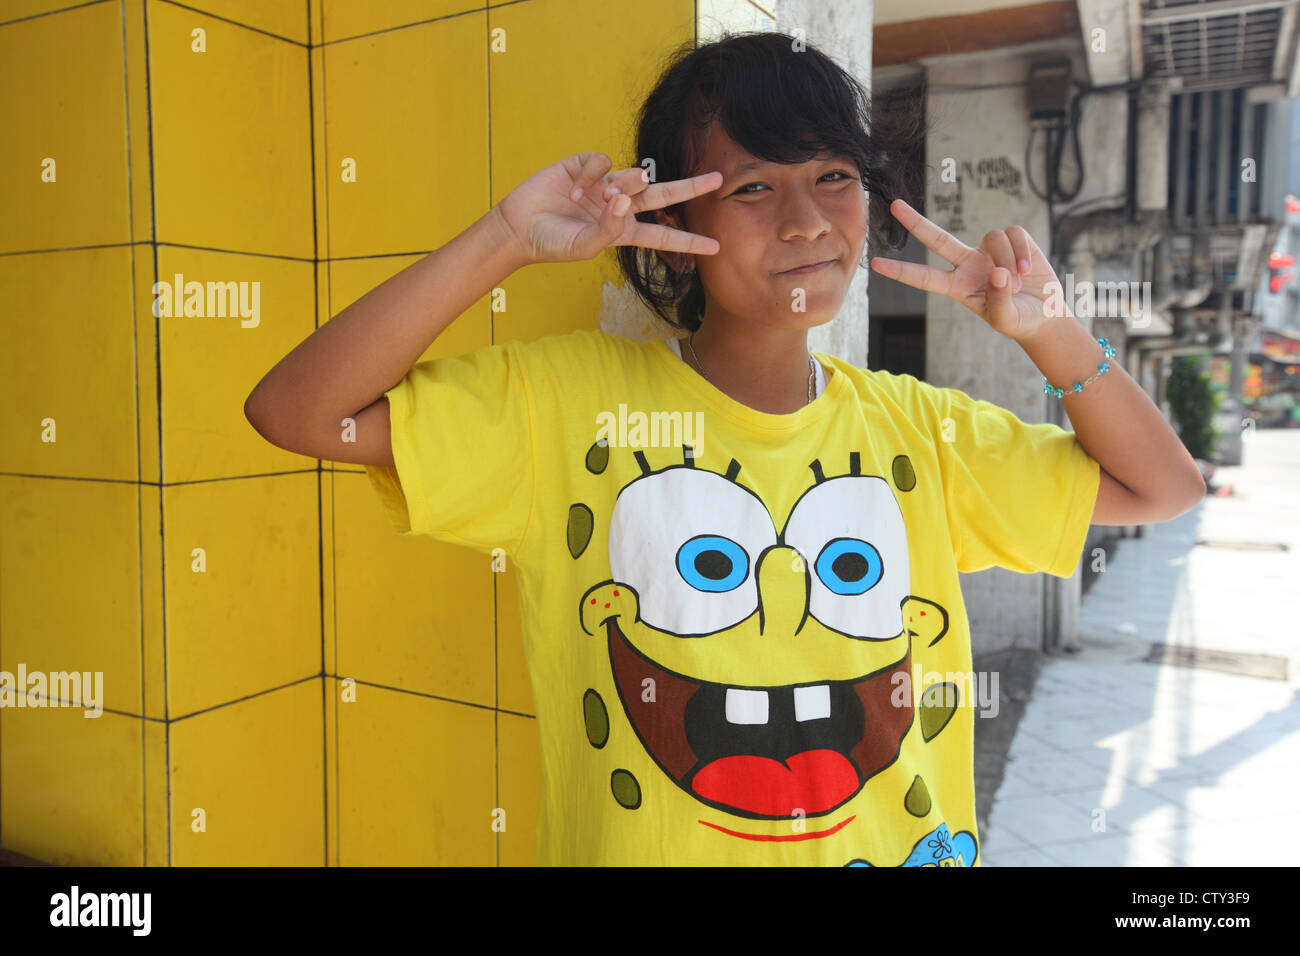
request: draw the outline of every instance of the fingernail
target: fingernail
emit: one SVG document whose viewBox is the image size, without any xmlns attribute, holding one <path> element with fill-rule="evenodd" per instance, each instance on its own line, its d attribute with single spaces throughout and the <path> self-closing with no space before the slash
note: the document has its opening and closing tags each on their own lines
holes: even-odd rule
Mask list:
<svg viewBox="0 0 1300 956">
<path fill-rule="evenodd" d="M 1023 273 L 1027 273 L 1030 269 L 1030 264 L 1027 259 L 1021 258 L 1018 262 L 1019 269 Z"/>
<path fill-rule="evenodd" d="M 997 288 L 1004 288 L 1007 283 L 1007 274 L 1005 270 L 999 269 L 993 273 L 991 278 L 992 284 Z"/>
</svg>

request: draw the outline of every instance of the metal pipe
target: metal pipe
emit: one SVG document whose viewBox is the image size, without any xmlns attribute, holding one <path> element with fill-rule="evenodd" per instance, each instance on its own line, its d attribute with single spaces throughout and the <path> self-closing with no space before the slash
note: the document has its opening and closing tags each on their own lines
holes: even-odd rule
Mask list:
<svg viewBox="0 0 1300 956">
<path fill-rule="evenodd" d="M 1126 156 L 1126 175 L 1127 185 L 1125 201 L 1126 222 L 1133 223 L 1136 217 L 1137 185 L 1137 173 L 1138 100 L 1138 87 L 1132 84 L 1127 91 L 1127 133 Z"/>
</svg>

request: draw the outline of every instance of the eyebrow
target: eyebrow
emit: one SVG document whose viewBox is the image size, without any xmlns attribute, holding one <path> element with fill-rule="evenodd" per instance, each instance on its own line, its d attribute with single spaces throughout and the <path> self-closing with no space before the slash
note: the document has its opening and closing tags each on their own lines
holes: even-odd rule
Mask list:
<svg viewBox="0 0 1300 956">
<path fill-rule="evenodd" d="M 749 171 L 767 166 L 780 165 L 775 163 L 761 160 L 757 160 L 744 163 L 736 167 L 726 178 L 729 179 L 734 179 Z M 810 162 L 840 162 L 844 161 L 834 154 L 824 156 L 819 159 L 810 160 Z"/>
</svg>

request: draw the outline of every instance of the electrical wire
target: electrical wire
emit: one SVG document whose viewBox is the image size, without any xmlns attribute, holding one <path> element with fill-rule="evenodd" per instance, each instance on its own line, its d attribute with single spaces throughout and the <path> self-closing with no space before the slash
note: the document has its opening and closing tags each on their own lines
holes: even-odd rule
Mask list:
<svg viewBox="0 0 1300 956">
<path fill-rule="evenodd" d="M 1078 91 L 1070 105 L 1068 123 L 1037 124 L 1031 131 L 1025 154 L 1026 179 L 1030 189 L 1046 206 L 1049 224 L 1049 258 L 1053 258 L 1060 226 L 1066 219 L 1079 214 L 1082 208 L 1094 204 L 1127 199 L 1127 192 L 1088 200 L 1070 207 L 1058 216 L 1054 206 L 1058 203 L 1071 201 L 1079 195 L 1086 181 L 1086 172 L 1078 133 L 1084 100 L 1093 95 L 1125 91 L 1142 87 L 1142 82 L 1133 80 L 1104 86 L 1091 86 L 1073 78 L 1070 84 Z M 1040 130 L 1045 130 L 1047 140 L 1044 162 L 1047 181 L 1045 189 L 1041 190 L 1033 180 L 1031 158 L 1035 137 Z M 1062 190 L 1060 183 L 1060 164 L 1067 135 L 1073 139 L 1073 151 L 1077 173 L 1077 180 L 1072 190 Z"/>
<path fill-rule="evenodd" d="M 1084 99 L 1099 89 L 1074 83 L 1081 88 L 1070 104 L 1068 121 L 1048 124 L 1035 124 L 1031 129 L 1026 147 L 1024 163 L 1027 185 L 1034 195 L 1044 202 L 1048 214 L 1049 260 L 1054 256 L 1058 229 L 1063 217 L 1057 218 L 1054 206 L 1059 203 L 1068 203 L 1077 197 L 1082 190 L 1086 179 L 1086 171 L 1078 133 Z M 1077 172 L 1074 187 L 1068 190 L 1061 187 L 1061 160 L 1067 138 L 1073 140 L 1073 153 Z M 1044 167 L 1047 185 L 1042 189 L 1034 182 L 1032 161 L 1033 147 L 1039 131 L 1045 132 Z"/>
</svg>

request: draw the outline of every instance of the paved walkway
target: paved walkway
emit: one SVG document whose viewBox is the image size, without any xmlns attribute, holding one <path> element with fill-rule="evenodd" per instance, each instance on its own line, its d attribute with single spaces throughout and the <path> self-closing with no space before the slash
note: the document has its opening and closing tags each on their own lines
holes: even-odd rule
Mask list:
<svg viewBox="0 0 1300 956">
<path fill-rule="evenodd" d="M 1219 469 L 1213 483 L 1234 486 L 1234 497 L 1208 497 L 1186 516 L 1147 528 L 1146 537 L 1122 539 L 1083 602 L 1077 653 L 1047 658 L 1008 755 L 1007 769 L 984 834 L 985 866 L 1153 866 L 1292 865 L 1286 846 L 1300 824 L 1300 430 L 1264 430 L 1246 436 L 1243 467 Z M 1142 660 L 1157 641 L 1189 648 L 1287 657 L 1287 681 Z M 1224 548 L 1224 542 L 1283 543 L 1287 551 Z"/>
</svg>

